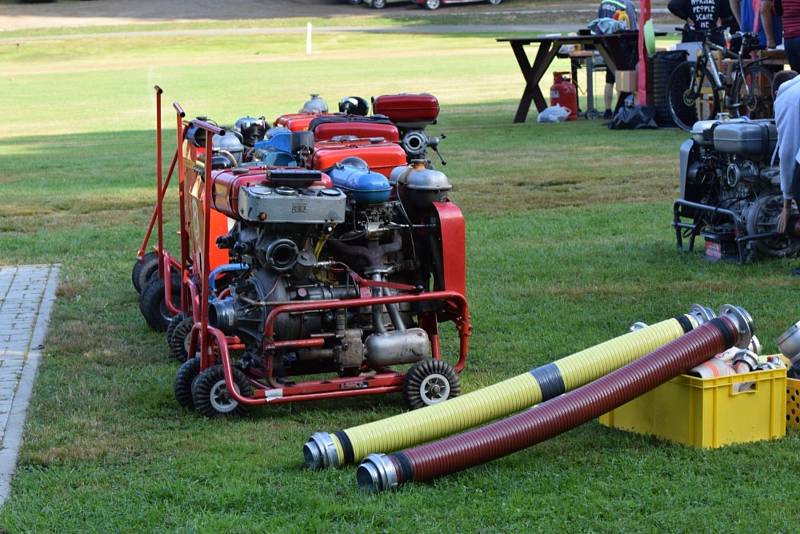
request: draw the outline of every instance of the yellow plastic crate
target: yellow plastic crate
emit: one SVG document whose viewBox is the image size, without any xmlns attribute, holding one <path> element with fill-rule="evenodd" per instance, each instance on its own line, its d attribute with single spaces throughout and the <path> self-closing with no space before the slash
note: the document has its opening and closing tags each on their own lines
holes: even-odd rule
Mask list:
<svg viewBox="0 0 800 534">
<path fill-rule="evenodd" d="M 786 431 L 787 387 L 786 369 L 778 369 L 707 379 L 681 375 L 599 418 L 600 423 L 608 427 L 651 435 L 670 441 L 701 448 L 717 448 L 725 445 L 771 439 L 784 436 Z M 754 388 L 744 391 L 736 391 L 736 385 L 752 381 Z"/>
<path fill-rule="evenodd" d="M 786 392 L 787 396 L 786 400 L 787 404 L 786 411 L 786 422 L 787 428 L 800 428 L 800 380 L 787 378 L 787 383 Z"/>
</svg>

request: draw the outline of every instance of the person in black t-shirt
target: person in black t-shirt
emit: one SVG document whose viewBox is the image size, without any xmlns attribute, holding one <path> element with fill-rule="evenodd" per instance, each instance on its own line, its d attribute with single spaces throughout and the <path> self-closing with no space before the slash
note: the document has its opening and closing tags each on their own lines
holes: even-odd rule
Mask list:
<svg viewBox="0 0 800 534">
<path fill-rule="evenodd" d="M 684 41 L 693 41 L 702 40 L 702 35 L 719 26 L 731 26 L 735 24 L 728 0 L 670 0 L 668 4 L 669 11 L 674 15 L 686 21 L 696 32 L 690 36 L 684 36 Z"/>
</svg>

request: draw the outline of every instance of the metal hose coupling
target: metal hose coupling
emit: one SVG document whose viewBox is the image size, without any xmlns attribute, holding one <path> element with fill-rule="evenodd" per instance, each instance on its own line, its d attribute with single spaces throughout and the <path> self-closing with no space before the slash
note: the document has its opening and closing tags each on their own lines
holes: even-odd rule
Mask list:
<svg viewBox="0 0 800 534">
<path fill-rule="evenodd" d="M 313 470 L 325 468 L 337 467 L 339 463 L 339 457 L 334 440 L 331 434 L 326 432 L 315 432 L 304 445 L 303 451 L 306 467 Z"/>
<path fill-rule="evenodd" d="M 371 492 L 375 492 L 396 489 L 399 485 L 397 469 L 391 459 L 386 454 L 374 453 L 367 456 L 358 467 L 356 476 L 358 485 L 361 490 Z"/>
<path fill-rule="evenodd" d="M 735 346 L 746 350 L 750 345 L 755 331 L 754 323 L 751 315 L 744 308 L 730 304 L 726 304 L 720 307 L 719 317 L 728 317 L 734 324 L 739 334 L 739 338 Z"/>
<path fill-rule="evenodd" d="M 696 320 L 699 325 L 703 324 L 717 317 L 716 313 L 709 307 L 704 306 L 699 304 L 693 304 L 690 309 L 688 315 L 692 316 Z"/>
</svg>

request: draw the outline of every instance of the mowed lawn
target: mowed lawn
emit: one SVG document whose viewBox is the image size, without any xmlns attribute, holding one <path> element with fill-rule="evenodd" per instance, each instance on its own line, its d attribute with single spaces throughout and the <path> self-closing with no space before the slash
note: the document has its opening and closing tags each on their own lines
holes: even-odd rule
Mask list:
<svg viewBox="0 0 800 534">
<path fill-rule="evenodd" d="M 297 110 L 310 92 L 320 92 L 333 106 L 340 96 L 429 91 L 442 101 L 441 122 L 430 130 L 448 134 L 441 148 L 449 162 L 446 169 L 468 221 L 468 284 L 474 325 L 471 359 L 462 377 L 465 391 L 473 390 L 625 332 L 633 320 L 656 321 L 686 311 L 692 303 L 742 305 L 752 313 L 767 351 L 775 351 L 774 338 L 798 318 L 797 281 L 788 274 L 795 261 L 768 261 L 746 266 L 707 263 L 701 256 L 675 252 L 670 207 L 677 190 L 677 148 L 685 135 L 678 131 L 610 132 L 600 122 L 547 125 L 510 123 L 523 84 L 510 50 L 483 36 L 434 37 L 340 33 L 317 36 L 315 56 L 306 58 L 302 39 L 294 36 L 118 39 L 99 39 L 0 46 L 0 252 L 0 264 L 59 262 L 63 265 L 61 285 L 39 374 L 12 496 L 0 513 L 0 528 L 9 532 L 340 532 L 793 531 L 800 516 L 795 495 L 800 440 L 795 432 L 780 441 L 700 451 L 606 429 L 593 422 L 526 451 L 428 484 L 410 485 L 397 492 L 369 496 L 356 489 L 354 468 L 316 473 L 302 470 L 302 445 L 313 431 L 331 431 L 394 414 L 405 409 L 399 395 L 260 408 L 241 420 L 205 420 L 178 407 L 171 393 L 176 364 L 169 359 L 163 335 L 148 330 L 139 312 L 129 273 L 154 197 L 153 83 L 165 87 L 165 104 L 179 100 L 190 115 L 206 115 L 224 124 L 246 114 L 272 116 Z"/>
</svg>

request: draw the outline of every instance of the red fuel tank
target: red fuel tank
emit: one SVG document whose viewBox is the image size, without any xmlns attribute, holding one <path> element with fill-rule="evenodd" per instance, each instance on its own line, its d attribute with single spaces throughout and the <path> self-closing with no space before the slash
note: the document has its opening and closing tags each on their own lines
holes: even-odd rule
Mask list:
<svg viewBox="0 0 800 534">
<path fill-rule="evenodd" d="M 332 167 L 347 157 L 358 157 L 365 161 L 371 170 L 382 174 L 388 178 L 394 167 L 406 165 L 407 161 L 405 152 L 398 144 L 387 142 L 372 142 L 366 138 L 352 141 L 342 142 L 325 141 L 316 143 L 312 161 L 312 168 L 324 171 Z"/>
<path fill-rule="evenodd" d="M 319 141 L 324 141 L 341 136 L 351 136 L 359 138 L 382 138 L 389 142 L 397 143 L 400 141 L 399 134 L 397 127 L 392 124 L 387 124 L 364 122 L 325 122 L 314 127 L 313 131 L 315 139 Z"/>
<path fill-rule="evenodd" d="M 405 94 L 383 95 L 373 98 L 373 113 L 386 116 L 401 128 L 423 128 L 436 122 L 439 112 L 439 102 L 435 96 L 425 93 L 419 94 Z"/>
<path fill-rule="evenodd" d="M 305 113 L 297 113 L 281 115 L 274 121 L 273 125 L 285 127 L 292 131 L 307 131 L 311 121 L 318 117 L 330 115 L 326 113 Z"/>
<path fill-rule="evenodd" d="M 577 120 L 577 110 L 578 106 L 577 99 L 577 90 L 570 78 L 570 74 L 566 72 L 554 72 L 554 83 L 550 89 L 550 105 L 554 106 L 558 104 L 570 110 L 570 114 L 566 120 Z"/>
</svg>

